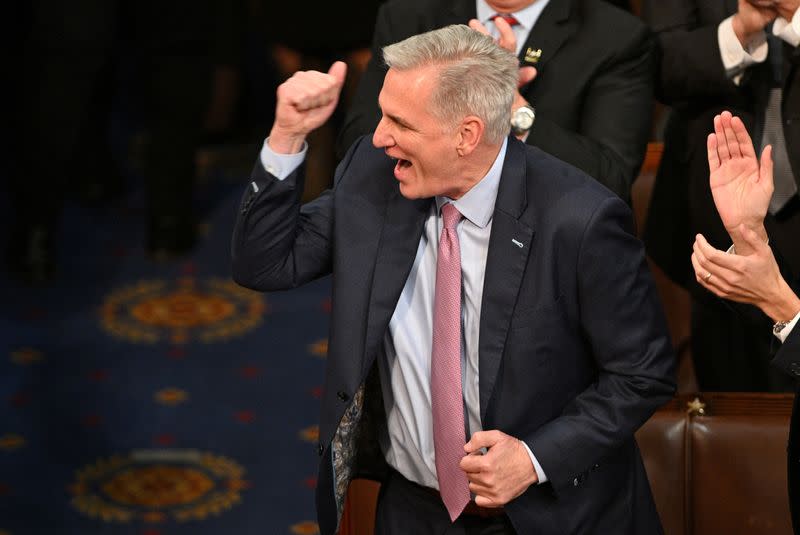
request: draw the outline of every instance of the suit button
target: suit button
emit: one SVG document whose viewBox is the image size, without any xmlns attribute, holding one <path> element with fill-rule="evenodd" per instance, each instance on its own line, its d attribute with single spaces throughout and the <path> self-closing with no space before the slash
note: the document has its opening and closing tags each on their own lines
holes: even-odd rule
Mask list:
<svg viewBox="0 0 800 535">
<path fill-rule="evenodd" d="M 337 396 L 342 402 L 346 402 L 349 400 L 349 396 L 346 392 L 342 391 L 338 391 L 340 392 L 337 392 Z"/>
<path fill-rule="evenodd" d="M 323 445 L 320 443 L 318 443 L 317 447 L 317 451 L 319 456 L 322 456 L 324 449 Z"/>
</svg>

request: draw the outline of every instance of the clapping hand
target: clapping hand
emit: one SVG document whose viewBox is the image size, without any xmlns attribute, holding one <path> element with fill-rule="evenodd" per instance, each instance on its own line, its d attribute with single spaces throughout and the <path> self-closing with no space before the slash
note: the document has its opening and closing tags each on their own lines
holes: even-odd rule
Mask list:
<svg viewBox="0 0 800 535">
<path fill-rule="evenodd" d="M 698 234 L 695 241 L 691 259 L 697 282 L 717 296 L 734 301 L 755 305 L 775 321 L 790 319 L 800 310 L 800 301 L 783 278 L 771 249 L 758 234 L 743 225 L 739 232 L 742 240 L 748 244 L 750 252 L 747 256 L 736 254 L 728 254 L 711 246 L 703 236 Z"/>
<path fill-rule="evenodd" d="M 707 144 L 710 173 L 710 186 L 715 205 L 726 229 L 733 240 L 739 254 L 749 254 L 751 249 L 749 243 L 741 237 L 741 225 L 756 232 L 766 243 L 766 233 L 763 224 L 773 190 L 773 168 L 770 145 L 763 150 L 760 163 L 756 156 L 752 141 L 741 119 L 726 111 L 714 118 L 714 132 L 708 136 Z"/>
</svg>

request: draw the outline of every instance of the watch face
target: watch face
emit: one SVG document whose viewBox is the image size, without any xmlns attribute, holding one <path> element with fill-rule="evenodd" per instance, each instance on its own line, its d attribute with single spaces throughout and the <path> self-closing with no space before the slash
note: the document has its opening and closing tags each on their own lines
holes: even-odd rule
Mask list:
<svg viewBox="0 0 800 535">
<path fill-rule="evenodd" d="M 511 122 L 513 129 L 518 132 L 524 132 L 530 129 L 533 124 L 535 116 L 534 112 L 530 107 L 523 106 L 514 111 Z"/>
</svg>

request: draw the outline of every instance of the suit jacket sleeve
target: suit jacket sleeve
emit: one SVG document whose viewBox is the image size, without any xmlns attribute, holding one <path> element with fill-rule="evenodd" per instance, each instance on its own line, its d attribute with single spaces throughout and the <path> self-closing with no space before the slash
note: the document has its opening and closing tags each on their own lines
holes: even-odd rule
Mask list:
<svg viewBox="0 0 800 535">
<path fill-rule="evenodd" d="M 797 380 L 800 380 L 800 323 L 794 325 L 794 327 L 789 335 L 786 339 L 780 346 L 771 363 Z M 793 286 L 793 291 L 797 294 L 800 290 L 800 279 L 798 279 Z"/>
<path fill-rule="evenodd" d="M 739 89 L 726 75 L 720 52 L 717 34 L 719 23 L 730 14 L 726 11 L 722 2 L 707 2 L 699 0 L 643 0 L 643 17 L 658 36 L 659 60 L 656 93 L 659 100 L 668 104 L 705 97 L 715 98 L 725 94 L 735 94 Z"/>
<path fill-rule="evenodd" d="M 600 182 L 623 199 L 630 203 L 631 186 L 641 167 L 650 133 L 653 99 L 653 81 L 655 69 L 655 42 L 651 32 L 640 23 L 619 46 L 598 70 L 598 74 L 587 83 L 579 102 L 572 103 L 579 111 L 577 128 L 565 128 L 548 110 L 547 105 L 537 106 L 537 99 L 529 97 L 523 88 L 522 94 L 537 109 L 537 116 L 526 142 L 577 167 Z M 551 62 L 559 62 L 557 54 Z"/>
<path fill-rule="evenodd" d="M 232 272 L 234 280 L 242 286 L 261 291 L 279 290 L 293 288 L 330 273 L 331 267 L 332 190 L 325 191 L 314 201 L 301 206 L 300 201 L 304 183 L 304 164 L 282 181 L 267 172 L 258 160 L 251 176 L 251 182 L 243 195 L 232 238 Z M 338 184 L 351 162 L 355 146 L 337 168 L 334 184 Z"/>
<path fill-rule="evenodd" d="M 594 466 L 613 456 L 658 407 L 671 398 L 675 389 L 675 360 L 662 311 L 651 276 L 647 268 L 641 243 L 631 234 L 629 212 L 620 200 L 609 197 L 596 209 L 582 233 L 577 258 L 577 284 L 579 321 L 597 371 L 596 378 L 562 410 L 561 415 L 538 429 L 530 437 L 523 437 L 541 464 L 557 493 L 572 487 L 574 478 L 579 478 Z"/>
<path fill-rule="evenodd" d="M 772 363 L 780 369 L 791 376 L 796 379 L 800 379 L 800 329 L 797 323 L 792 331 L 780 347 L 773 359 Z"/>
</svg>

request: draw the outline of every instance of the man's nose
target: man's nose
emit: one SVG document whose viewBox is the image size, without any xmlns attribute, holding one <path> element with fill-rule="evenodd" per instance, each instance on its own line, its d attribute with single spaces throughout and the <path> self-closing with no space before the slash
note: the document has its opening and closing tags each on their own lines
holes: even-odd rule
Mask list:
<svg viewBox="0 0 800 535">
<path fill-rule="evenodd" d="M 378 124 L 373 135 L 373 145 L 377 148 L 384 148 L 389 146 L 392 144 L 391 137 L 389 134 L 385 119 L 383 117 Z"/>
</svg>

